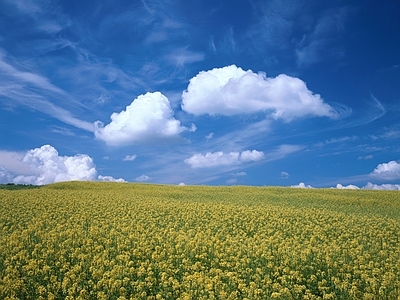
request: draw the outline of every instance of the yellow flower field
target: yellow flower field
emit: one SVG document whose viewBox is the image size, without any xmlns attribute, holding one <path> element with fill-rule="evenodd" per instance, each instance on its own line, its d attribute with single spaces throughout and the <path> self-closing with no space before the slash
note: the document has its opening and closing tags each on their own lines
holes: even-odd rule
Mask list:
<svg viewBox="0 0 400 300">
<path fill-rule="evenodd" d="M 236 187 L 174 186 L 117 183 L 67 182 L 26 190 L 0 190 L 0 299 L 256 299 L 400 299 L 400 193 L 396 191 L 375 191 L 320 189 L 314 190 L 265 187 Z"/>
</svg>

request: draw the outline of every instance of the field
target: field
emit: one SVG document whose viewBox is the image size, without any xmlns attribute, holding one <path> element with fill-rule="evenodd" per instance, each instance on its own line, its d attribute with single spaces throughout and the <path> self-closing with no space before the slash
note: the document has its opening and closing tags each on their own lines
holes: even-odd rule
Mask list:
<svg viewBox="0 0 400 300">
<path fill-rule="evenodd" d="M 266 187 L 241 187 L 169 186 L 120 183 L 69 182 L 50 185 L 35 189 L 8 190 L 0 188 L 0 299 L 400 299 L 400 193 L 396 191 L 376 191 L 321 189 L 313 190 Z"/>
</svg>

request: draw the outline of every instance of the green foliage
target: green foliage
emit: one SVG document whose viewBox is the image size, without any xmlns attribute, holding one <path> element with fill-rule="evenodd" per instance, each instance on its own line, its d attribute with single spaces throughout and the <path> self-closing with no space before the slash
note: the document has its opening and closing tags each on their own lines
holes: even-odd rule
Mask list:
<svg viewBox="0 0 400 300">
<path fill-rule="evenodd" d="M 36 185 L 16 184 L 12 183 L 8 183 L 6 184 L 0 184 L 0 189 L 11 190 L 15 190 L 30 189 L 39 188 L 41 187 Z"/>
</svg>

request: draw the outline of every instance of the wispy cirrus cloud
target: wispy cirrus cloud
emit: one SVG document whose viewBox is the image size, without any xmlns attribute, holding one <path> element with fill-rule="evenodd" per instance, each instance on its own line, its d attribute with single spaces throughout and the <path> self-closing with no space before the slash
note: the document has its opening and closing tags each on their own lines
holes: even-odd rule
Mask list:
<svg viewBox="0 0 400 300">
<path fill-rule="evenodd" d="M 339 41 L 345 29 L 345 24 L 348 14 L 348 8 L 344 7 L 334 8 L 322 13 L 322 15 L 317 19 L 310 32 L 306 32 L 301 40 L 297 45 L 296 52 L 297 62 L 299 66 L 308 66 L 319 62 L 323 60 L 340 59 L 345 55 L 344 50 L 340 46 Z"/>
<path fill-rule="evenodd" d="M 13 1 L 8 0 L 4 1 L 6 2 L 13 5 L 22 13 L 30 15 L 35 15 L 42 12 L 42 9 L 38 3 L 35 2 L 37 1 L 31 0 L 17 0 Z"/>
<path fill-rule="evenodd" d="M 64 96 L 67 94 L 63 90 L 51 83 L 49 79 L 45 77 L 35 73 L 25 70 L 18 69 L 10 64 L 11 63 L 6 62 L 6 55 L 5 51 L 0 48 L 0 70 L 2 73 L 2 77 L 7 80 L 11 82 L 19 82 L 24 85 L 28 85 L 59 94 Z"/>
<path fill-rule="evenodd" d="M 356 127 L 362 125 L 368 124 L 384 116 L 387 112 L 387 110 L 383 104 L 371 93 L 371 100 L 366 102 L 365 103 L 365 108 L 359 107 L 357 112 L 353 113 L 352 118 L 350 118 L 341 124 L 339 123 L 337 127 L 346 127 L 344 128 Z"/>
<path fill-rule="evenodd" d="M 360 156 L 356 159 L 359 160 L 368 160 L 373 158 L 373 155 L 366 155 L 364 156 Z"/>
<path fill-rule="evenodd" d="M 218 39 L 213 35 L 210 36 L 208 44 L 208 47 L 214 54 L 219 53 L 226 54 L 230 54 L 234 53 L 239 50 L 238 42 L 237 41 L 238 37 L 235 36 L 234 28 L 230 27 L 224 31 Z"/>
<path fill-rule="evenodd" d="M 277 47 L 280 49 L 288 48 L 293 31 L 295 28 L 295 23 L 303 5 L 298 1 L 288 0 L 280 1 L 274 0 L 272 1 L 264 2 L 263 5 L 253 0 L 253 9 L 256 22 L 253 24 L 248 32 L 248 37 L 253 40 L 253 44 L 258 51 L 263 51 Z"/>
<path fill-rule="evenodd" d="M 331 138 L 319 143 L 318 143 L 313 146 L 320 147 L 321 147 L 334 144 L 341 144 L 354 141 L 358 139 L 360 137 L 356 136 L 340 136 L 342 137 Z"/>
<path fill-rule="evenodd" d="M 400 124 L 398 124 L 391 126 L 382 128 L 382 131 L 378 134 L 371 134 L 370 137 L 374 140 L 382 139 L 385 140 L 392 140 L 399 139 L 400 137 Z"/>
<path fill-rule="evenodd" d="M 278 1 L 274 0 L 261 3 L 257 1 L 252 1 L 253 7 L 254 23 L 248 30 L 244 40 L 253 53 L 260 56 L 264 53 L 269 53 L 269 64 L 274 65 L 283 62 L 290 62 L 293 66 L 298 68 L 312 65 L 321 61 L 332 60 L 337 60 L 343 58 L 345 54 L 340 42 L 346 25 L 346 22 L 351 8 L 335 6 L 328 9 L 317 5 L 311 2 L 306 3 L 296 0 L 290 0 Z"/>
<path fill-rule="evenodd" d="M 67 27 L 70 22 L 69 18 L 64 14 L 62 12 L 59 5 L 55 3 L 31 0 L 18 0 L 14 1 L 6 0 L 4 1 L 7 6 L 3 7 L 7 13 L 7 15 L 11 17 L 23 16 L 25 17 L 17 20 L 23 22 L 24 19 L 29 18 L 31 26 L 27 29 L 31 32 L 38 32 L 51 35 L 55 34 Z"/>
<path fill-rule="evenodd" d="M 50 99 L 67 99 L 75 102 L 77 106 L 82 107 L 80 103 L 74 100 L 67 92 L 50 82 L 48 78 L 33 72 L 28 69 L 17 68 L 6 61 L 6 57 L 4 51 L 0 55 L 0 79 L 4 85 L 0 86 L 0 94 L 6 102 L 5 104 L 11 107 L 15 106 L 16 104 L 23 105 L 32 109 L 40 111 L 48 115 L 61 121 L 74 126 L 78 128 L 93 132 L 95 127 L 88 122 L 81 120 L 76 117 L 69 111 L 53 103 Z"/>
<path fill-rule="evenodd" d="M 171 64 L 181 68 L 189 64 L 197 62 L 204 60 L 205 57 L 203 53 L 198 52 L 194 52 L 187 49 L 187 47 L 185 47 L 181 48 L 175 49 L 165 56 L 167 62 Z"/>
<path fill-rule="evenodd" d="M 166 76 L 166 71 L 160 66 L 166 62 L 180 67 L 203 59 L 203 53 L 186 50 L 186 45 L 182 45 L 182 37 L 187 35 L 186 25 L 179 20 L 179 16 L 168 1 L 144 1 L 140 4 L 131 5 L 123 10 L 116 6 L 111 10 L 107 3 L 99 4 L 93 13 L 90 22 L 85 22 L 75 16 L 72 20 L 65 11 L 66 5 L 54 3 L 45 5 L 40 2 L 31 0 L 23 1 L 7 1 L 9 12 L 13 14 L 15 20 L 22 19 L 21 15 L 27 15 L 35 20 L 30 29 L 43 32 L 40 38 L 23 39 L 24 45 L 20 50 L 28 49 L 35 54 L 30 60 L 30 71 L 14 73 L 19 81 L 28 81 L 40 88 L 45 88 L 64 97 L 67 101 L 51 101 L 52 103 L 72 112 L 76 109 L 67 108 L 68 103 L 74 103 L 75 98 L 78 102 L 87 104 L 91 109 L 98 104 L 104 105 L 116 99 L 132 98 L 132 89 L 145 90 L 153 89 L 151 84 L 167 80 L 173 80 L 177 74 L 173 70 Z M 114 63 L 114 55 L 106 56 L 112 53 L 111 49 L 121 48 L 126 49 L 128 40 L 122 36 L 118 40 L 114 39 L 116 30 L 121 27 L 126 28 L 125 32 L 131 39 L 134 35 L 143 46 L 135 47 L 131 54 L 144 56 L 141 66 L 136 63 L 125 69 Z M 156 53 L 146 51 L 153 46 L 145 44 L 148 36 L 159 32 L 165 35 L 165 39 L 169 41 L 176 40 L 168 49 L 161 47 L 157 48 Z M 142 72 L 141 68 L 149 64 L 146 57 L 153 62 L 154 67 L 151 73 Z M 54 36 L 56 30 L 64 30 L 66 34 Z M 129 29 L 138 32 L 143 32 L 143 35 L 129 34 Z M 19 69 L 18 64 L 23 63 L 15 59 L 16 64 L 8 64 Z M 143 53 L 138 53 L 136 49 L 145 49 Z M 97 38 L 96 42 L 92 41 L 94 34 Z M 62 62 L 63 68 L 56 67 Z M 36 70 L 41 70 L 40 76 Z M 111 37 L 113 43 L 109 43 Z M 52 78 L 51 82 L 46 78 Z M 102 43 L 107 40 L 107 44 Z"/>
<path fill-rule="evenodd" d="M 133 154 L 135 155 L 126 155 L 123 159 L 123 161 L 134 161 L 137 157 L 137 155 Z"/>
</svg>

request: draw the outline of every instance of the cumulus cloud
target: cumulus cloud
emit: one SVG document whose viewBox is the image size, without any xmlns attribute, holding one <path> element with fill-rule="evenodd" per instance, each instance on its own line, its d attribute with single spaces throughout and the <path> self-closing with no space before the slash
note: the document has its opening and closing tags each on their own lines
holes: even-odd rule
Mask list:
<svg viewBox="0 0 400 300">
<path fill-rule="evenodd" d="M 361 188 L 361 189 L 370 190 L 400 190 L 400 184 L 381 184 L 381 185 L 370 183 L 372 182 L 368 182 L 365 186 Z M 339 189 L 360 189 L 358 186 L 353 185 L 343 186 L 341 184 L 337 184 L 336 188 Z"/>
<path fill-rule="evenodd" d="M 28 151 L 22 160 L 23 163 L 28 164 L 33 174 L 28 176 L 24 175 L 20 175 L 14 178 L 14 183 L 31 184 L 40 185 L 63 181 L 78 180 L 95 180 L 97 177 L 97 172 L 92 158 L 86 155 L 80 154 L 73 156 L 59 156 L 57 150 L 53 147 L 49 145 L 45 145 L 41 147 L 33 149 Z"/>
<path fill-rule="evenodd" d="M 136 159 L 137 157 L 137 155 L 126 155 L 123 159 L 123 161 L 132 161 Z"/>
<path fill-rule="evenodd" d="M 0 150 L 0 167 L 2 167 L 2 169 L 7 171 L 7 174 L 24 174 L 26 175 L 31 173 L 29 166 L 23 163 L 22 160 L 25 156 L 25 152 L 21 152 L 9 151 Z"/>
<path fill-rule="evenodd" d="M 338 189 L 342 189 L 361 190 L 359 189 L 368 190 L 400 190 L 400 184 L 383 184 L 379 185 L 368 182 L 365 186 L 361 187 L 361 188 L 355 185 L 350 184 L 350 185 L 345 186 L 339 183 L 334 188 Z M 308 185 L 306 186 L 302 181 L 299 185 L 295 185 L 290 187 L 297 188 L 313 188 L 312 186 Z"/>
<path fill-rule="evenodd" d="M 247 151 L 243 151 L 240 155 L 240 160 L 241 162 L 245 162 L 258 161 L 263 159 L 264 157 L 264 153 L 261 151 L 254 150 L 250 151 L 251 150 L 245 150 Z"/>
<path fill-rule="evenodd" d="M 305 183 L 301 182 L 297 185 L 293 185 L 290 187 L 295 188 L 314 188 L 310 185 L 305 185 Z"/>
<path fill-rule="evenodd" d="M 363 187 L 363 189 L 376 190 L 400 190 L 400 184 L 384 184 L 380 185 L 374 184 L 370 182 L 368 182 L 366 186 Z"/>
<path fill-rule="evenodd" d="M 119 178 L 117 179 L 111 176 L 105 176 L 99 175 L 98 178 L 99 181 L 112 182 L 126 182 L 123 178 Z"/>
<path fill-rule="evenodd" d="M 176 120 L 168 98 L 159 92 L 150 93 L 150 92 L 136 98 L 126 109 L 118 113 L 114 112 L 111 116 L 111 122 L 105 126 L 99 121 L 95 122 L 95 137 L 104 141 L 110 145 L 120 145 L 151 140 L 158 138 L 167 138 L 176 137 L 182 132 L 186 130 L 194 131 L 196 126 L 192 126 L 191 129 L 181 126 L 180 121 Z"/>
<path fill-rule="evenodd" d="M 56 182 L 77 180 L 100 181 L 105 181 L 126 182 L 121 178 L 117 179 L 110 176 L 97 175 L 97 171 L 92 158 L 84 154 L 79 154 L 72 156 L 60 156 L 57 150 L 53 147 L 49 145 L 44 146 L 27 151 L 26 154 L 21 156 L 17 164 L 11 163 L 0 166 L 0 183 L 7 183 L 12 182 L 16 184 L 27 184 L 42 185 Z M 14 158 L 15 153 L 6 153 L 9 157 Z"/>
<path fill-rule="evenodd" d="M 220 166 L 226 166 L 244 163 L 254 161 L 259 161 L 263 159 L 265 155 L 262 151 L 252 150 L 253 151 L 248 150 L 241 152 L 235 152 L 225 153 L 221 151 L 217 152 L 208 152 L 204 155 L 200 153 L 195 154 L 189 158 L 188 158 L 183 161 L 188 164 L 193 168 L 208 168 Z"/>
<path fill-rule="evenodd" d="M 193 168 L 203 168 L 221 166 L 226 165 L 230 165 L 239 163 L 239 152 L 232 152 L 225 154 L 221 151 L 217 152 L 208 152 L 204 155 L 200 153 L 195 154 L 189 158 L 183 161 L 188 164 Z"/>
<path fill-rule="evenodd" d="M 5 168 L 1 166 L 0 167 L 0 183 L 8 183 L 12 182 L 13 178 L 13 175 Z"/>
<path fill-rule="evenodd" d="M 337 184 L 336 187 L 338 189 L 359 189 L 359 187 L 354 185 L 350 185 L 344 186 L 341 184 Z"/>
<path fill-rule="evenodd" d="M 389 161 L 391 162 L 379 164 L 370 175 L 371 176 L 377 179 L 388 180 L 393 180 L 400 179 L 400 163 L 399 163 L 395 161 Z"/>
<path fill-rule="evenodd" d="M 336 118 L 340 115 L 335 109 L 323 101 L 320 95 L 314 94 L 309 90 L 304 82 L 298 78 L 293 77 L 282 74 L 274 78 L 268 78 L 265 74 L 261 73 L 256 74 L 250 70 L 246 71 L 234 65 L 221 68 L 217 68 L 207 71 L 203 71 L 191 79 L 187 89 L 182 95 L 182 109 L 187 112 L 196 115 L 208 114 L 211 115 L 223 115 L 230 116 L 240 114 L 248 114 L 262 112 L 270 115 L 275 119 L 281 119 L 287 122 L 299 117 L 314 116 Z"/>
</svg>

